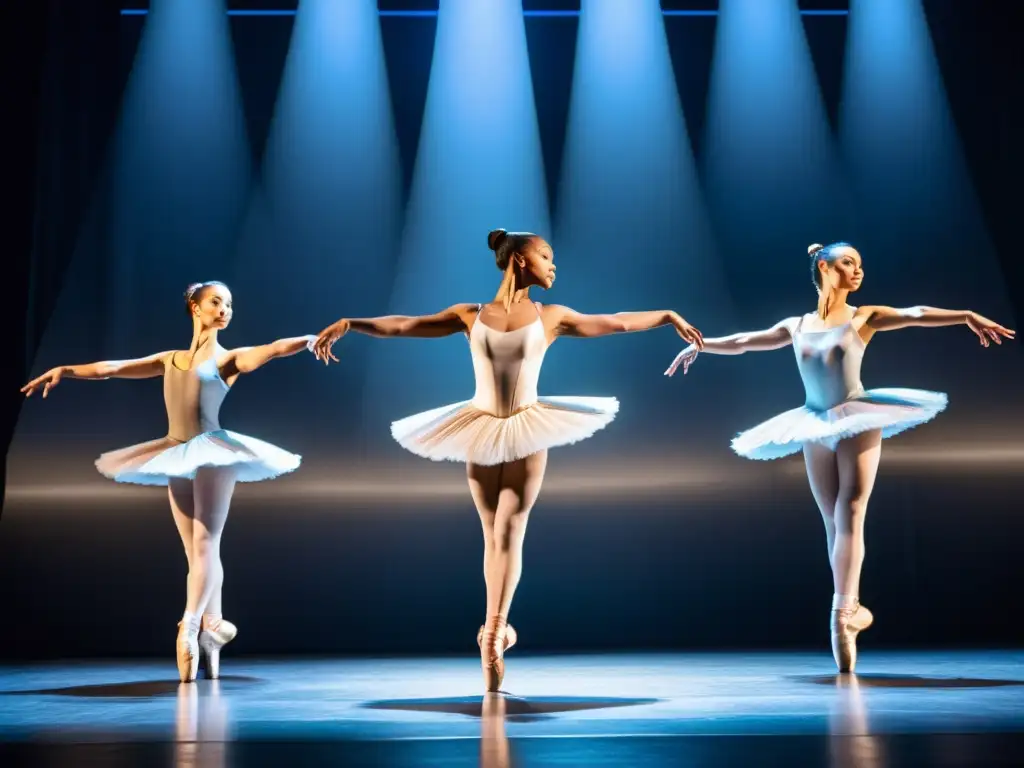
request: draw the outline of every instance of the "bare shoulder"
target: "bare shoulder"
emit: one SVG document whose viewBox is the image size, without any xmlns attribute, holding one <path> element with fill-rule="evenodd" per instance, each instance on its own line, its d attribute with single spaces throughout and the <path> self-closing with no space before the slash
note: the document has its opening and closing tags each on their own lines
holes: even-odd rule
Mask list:
<svg viewBox="0 0 1024 768">
<path fill-rule="evenodd" d="M 462 327 L 461 332 L 468 334 L 471 330 L 483 305 L 476 303 L 459 303 L 450 306 L 433 317 L 440 320 L 447 325 L 451 324 L 453 320 L 461 324 Z"/>
<path fill-rule="evenodd" d="M 542 304 L 536 301 L 535 303 L 542 318 L 546 321 L 550 318 L 557 321 L 575 312 L 573 309 L 567 306 L 558 304 Z"/>
<path fill-rule="evenodd" d="M 187 360 L 188 350 L 170 350 L 155 356 L 157 359 L 161 359 L 166 366 L 168 364 L 174 367 L 188 367 L 187 366 Z M 186 363 L 184 366 L 182 365 L 182 361 Z"/>
<path fill-rule="evenodd" d="M 864 327 L 874 319 L 892 312 L 893 310 L 889 307 L 878 305 L 865 305 L 858 307 L 851 307 L 853 311 L 851 321 L 859 329 Z"/>
<path fill-rule="evenodd" d="M 889 314 L 898 311 L 892 307 L 887 305 L 866 305 L 853 308 L 853 317 L 861 318 L 859 317 L 870 318 L 879 315 Z"/>
<path fill-rule="evenodd" d="M 482 305 L 478 303 L 459 303 L 451 306 L 439 313 L 443 316 L 458 318 L 469 329 L 482 309 Z"/>
<path fill-rule="evenodd" d="M 542 304 L 539 302 L 535 302 L 541 321 L 545 328 L 549 330 L 556 329 L 564 322 L 566 318 L 575 314 L 574 310 L 567 306 L 559 304 Z"/>
<path fill-rule="evenodd" d="M 806 315 L 794 316 L 787 317 L 779 321 L 772 326 L 770 330 L 774 331 L 779 330 L 786 330 L 791 336 L 795 334 L 797 330 L 805 319 L 811 315 Z"/>
</svg>

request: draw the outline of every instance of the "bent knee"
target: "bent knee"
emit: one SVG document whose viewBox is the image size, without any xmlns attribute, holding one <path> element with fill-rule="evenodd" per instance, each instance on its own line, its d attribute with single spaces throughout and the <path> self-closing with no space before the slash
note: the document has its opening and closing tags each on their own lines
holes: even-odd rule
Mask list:
<svg viewBox="0 0 1024 768">
<path fill-rule="evenodd" d="M 521 544 L 525 531 L 527 520 L 527 512 L 507 517 L 499 516 L 496 520 L 490 538 L 491 546 L 501 551 L 507 551 L 513 547 Z"/>
<path fill-rule="evenodd" d="M 197 560 L 205 560 L 215 555 L 219 552 L 219 538 L 212 535 L 204 529 L 202 530 L 196 529 L 193 534 L 192 545 L 189 554 L 189 562 Z"/>
<path fill-rule="evenodd" d="M 862 524 L 868 507 L 868 496 L 858 496 L 841 497 L 837 502 L 835 509 L 835 520 L 837 527 L 841 527 L 851 529 L 857 525 Z"/>
<path fill-rule="evenodd" d="M 817 504 L 822 517 L 826 522 L 830 522 L 834 519 L 837 503 L 837 499 L 834 497 L 828 498 L 816 499 Z"/>
</svg>

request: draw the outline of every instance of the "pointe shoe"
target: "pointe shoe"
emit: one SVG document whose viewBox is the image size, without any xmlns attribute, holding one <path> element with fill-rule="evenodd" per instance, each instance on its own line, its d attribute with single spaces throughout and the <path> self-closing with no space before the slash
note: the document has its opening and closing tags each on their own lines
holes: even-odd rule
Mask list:
<svg viewBox="0 0 1024 768">
<path fill-rule="evenodd" d="M 187 624 L 182 621 L 178 623 L 178 633 L 176 645 L 176 653 L 179 678 L 182 683 L 194 682 L 197 676 L 199 659 L 198 630 L 196 626 Z"/>
<path fill-rule="evenodd" d="M 840 673 L 851 673 L 855 670 L 857 658 L 857 651 L 856 640 L 858 633 L 869 628 L 873 622 L 873 614 L 864 606 L 858 603 L 855 608 L 845 609 L 833 609 L 831 615 L 831 641 L 834 658 Z"/>
<path fill-rule="evenodd" d="M 509 640 L 508 627 L 504 618 L 500 616 L 493 616 L 478 635 L 481 655 L 481 661 L 486 693 L 498 692 L 502 683 L 505 671 L 503 653 L 510 645 Z"/>
<path fill-rule="evenodd" d="M 513 626 L 509 624 L 506 624 L 505 629 L 505 637 L 503 647 L 503 653 L 507 651 L 516 644 L 518 638 L 517 633 Z M 483 636 L 485 628 L 482 624 L 478 631 L 477 640 L 478 647 L 482 647 Z"/>
<path fill-rule="evenodd" d="M 220 650 L 237 636 L 237 627 L 229 621 L 219 619 L 213 627 L 204 627 L 198 637 L 198 642 L 205 658 L 205 669 L 208 679 L 218 679 L 220 675 Z"/>
</svg>

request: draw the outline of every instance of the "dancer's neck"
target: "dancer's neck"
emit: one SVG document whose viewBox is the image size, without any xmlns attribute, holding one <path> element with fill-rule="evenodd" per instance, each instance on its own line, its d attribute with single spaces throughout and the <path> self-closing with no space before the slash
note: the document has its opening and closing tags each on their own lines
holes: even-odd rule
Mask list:
<svg viewBox="0 0 1024 768">
<path fill-rule="evenodd" d="M 845 314 L 848 307 L 847 300 L 849 292 L 843 289 L 831 289 L 827 292 L 822 292 L 819 296 L 817 311 L 818 316 L 824 321 L 837 314 Z"/>
<path fill-rule="evenodd" d="M 189 348 L 189 353 L 193 357 L 202 349 L 209 347 L 215 348 L 217 344 L 218 333 L 217 329 L 202 329 L 197 322 L 194 328 L 193 336 Z"/>
</svg>

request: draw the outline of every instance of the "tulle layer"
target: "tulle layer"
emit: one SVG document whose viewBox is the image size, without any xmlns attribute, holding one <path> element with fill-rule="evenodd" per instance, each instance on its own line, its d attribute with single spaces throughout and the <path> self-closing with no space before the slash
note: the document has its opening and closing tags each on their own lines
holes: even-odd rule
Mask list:
<svg viewBox="0 0 1024 768">
<path fill-rule="evenodd" d="M 436 461 L 469 462 L 480 465 L 494 465 L 519 459 L 545 449 L 571 444 L 586 439 L 612 422 L 620 406 L 615 398 L 581 397 L 542 397 L 535 403 L 507 417 L 499 417 L 477 408 L 469 401 L 449 405 L 407 417 L 393 423 L 391 427 L 392 434 L 397 442 L 412 453 Z"/>
<path fill-rule="evenodd" d="M 805 443 L 812 442 L 824 444 L 833 450 L 840 441 L 870 430 L 881 429 L 883 438 L 887 438 L 931 420 L 946 408 L 947 396 L 943 393 L 901 388 L 868 389 L 864 394 L 824 411 L 819 411 L 803 406 L 783 413 L 753 428 L 739 434 L 732 441 L 733 451 L 749 459 L 762 460 L 775 459 L 799 452 Z"/>
<path fill-rule="evenodd" d="M 225 430 L 205 432 L 184 443 L 167 437 L 102 454 L 95 462 L 97 468 L 104 476 L 119 482 L 146 485 L 167 485 L 170 478 L 194 478 L 198 469 L 206 467 L 233 467 L 236 471 L 236 479 L 240 482 L 253 482 L 271 479 L 297 469 L 302 458 L 256 438 Z"/>
</svg>

